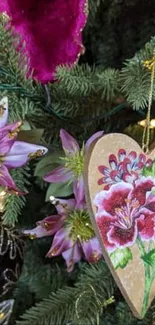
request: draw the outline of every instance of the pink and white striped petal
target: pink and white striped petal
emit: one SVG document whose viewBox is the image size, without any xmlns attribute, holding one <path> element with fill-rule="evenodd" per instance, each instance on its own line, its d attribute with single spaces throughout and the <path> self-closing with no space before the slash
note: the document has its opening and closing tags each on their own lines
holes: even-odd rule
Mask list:
<svg viewBox="0 0 155 325">
<path fill-rule="evenodd" d="M 72 247 L 73 247 L 74 244 L 72 240 L 69 236 L 69 229 L 66 229 L 62 228 L 55 234 L 52 245 L 49 251 L 46 256 L 51 258 L 51 257 L 60 255 L 65 251 Z"/>
<path fill-rule="evenodd" d="M 20 167 L 24 165 L 31 159 L 42 156 L 47 153 L 47 148 L 37 145 L 24 142 L 20 141 L 15 141 L 7 155 L 3 158 L 4 164 L 9 168 L 15 168 Z"/>
<path fill-rule="evenodd" d="M 102 136 L 103 136 L 104 131 L 99 131 L 94 134 L 86 141 L 85 146 L 85 153 L 87 153 L 90 147 L 93 142 L 94 141 L 98 139 Z"/>
<path fill-rule="evenodd" d="M 77 142 L 70 134 L 63 129 L 61 129 L 60 132 L 60 137 L 62 142 L 62 146 L 65 152 L 66 156 L 70 156 L 74 155 L 74 153 L 80 150 L 79 144 Z"/>
<path fill-rule="evenodd" d="M 82 250 L 80 246 L 76 243 L 75 245 L 74 243 L 74 246 L 62 253 L 62 255 L 66 262 L 67 267 L 67 271 L 70 272 L 74 269 L 75 262 L 76 263 L 78 263 L 82 258 Z"/>
<path fill-rule="evenodd" d="M 56 183 L 69 181 L 72 178 L 73 174 L 71 170 L 70 172 L 67 168 L 60 166 L 56 168 L 46 175 L 45 175 L 43 179 L 48 182 L 51 183 Z"/>
</svg>

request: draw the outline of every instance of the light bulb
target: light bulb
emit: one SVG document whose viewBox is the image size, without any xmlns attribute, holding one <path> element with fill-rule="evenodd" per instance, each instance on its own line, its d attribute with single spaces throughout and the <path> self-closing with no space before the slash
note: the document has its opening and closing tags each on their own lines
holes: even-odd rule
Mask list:
<svg viewBox="0 0 155 325">
<path fill-rule="evenodd" d="M 154 129 L 155 127 L 155 119 L 151 119 L 149 128 L 152 129 Z M 146 119 L 139 121 L 138 124 L 139 125 L 143 127 L 145 127 L 146 123 L 147 123 Z"/>
</svg>

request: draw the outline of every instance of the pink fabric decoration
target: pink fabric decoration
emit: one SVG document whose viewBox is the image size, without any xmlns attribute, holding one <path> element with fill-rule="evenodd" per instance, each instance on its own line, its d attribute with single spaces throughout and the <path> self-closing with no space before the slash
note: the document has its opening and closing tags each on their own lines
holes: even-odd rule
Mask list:
<svg viewBox="0 0 155 325">
<path fill-rule="evenodd" d="M 30 66 L 30 70 L 33 71 L 33 75 L 34 79 L 37 79 L 43 83 L 47 83 L 49 81 L 54 80 L 55 71 L 57 66 L 62 65 L 72 65 L 77 63 L 79 57 L 84 51 L 84 47 L 82 44 L 82 31 L 86 23 L 88 11 L 87 0 L 0 0 L 0 12 L 5 12 L 10 18 L 11 25 L 20 36 L 22 41 L 26 42 L 26 47 L 25 49 Z"/>
</svg>

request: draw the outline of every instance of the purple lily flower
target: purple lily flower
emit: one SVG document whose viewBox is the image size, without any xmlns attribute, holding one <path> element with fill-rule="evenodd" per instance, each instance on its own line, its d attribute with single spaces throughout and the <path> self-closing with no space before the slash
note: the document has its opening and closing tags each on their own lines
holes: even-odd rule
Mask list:
<svg viewBox="0 0 155 325">
<path fill-rule="evenodd" d="M 85 199 L 81 200 L 81 194 L 77 190 L 74 194 L 75 198 L 66 200 L 58 199 L 54 199 L 56 206 L 57 211 L 57 215 L 50 216 L 37 223 L 37 227 L 31 230 L 24 231 L 25 234 L 29 234 L 33 238 L 41 238 L 41 237 L 54 235 L 53 241 L 50 249 L 46 256 L 50 258 L 55 256 L 62 255 L 66 262 L 68 272 L 72 271 L 74 267 L 75 263 L 79 262 L 82 258 L 84 256 L 87 261 L 91 263 L 97 262 L 101 258 L 102 254 L 99 242 L 95 235 L 94 231 L 90 222 L 90 218 L 86 206 Z"/>
<path fill-rule="evenodd" d="M 24 165 L 32 158 L 44 155 L 47 151 L 46 147 L 31 144 L 24 142 L 20 141 L 16 141 L 19 132 L 23 122 L 15 122 L 7 125 L 8 113 L 8 98 L 4 97 L 0 102 L 0 186 L 5 187 L 14 192 L 18 193 L 18 190 L 14 182 L 9 173 L 8 169 L 20 167 Z"/>
<path fill-rule="evenodd" d="M 96 133 L 91 137 L 88 139 L 85 145 L 81 150 L 79 146 L 79 145 L 75 139 L 67 132 L 63 129 L 61 129 L 60 132 L 60 136 L 62 144 L 62 146 L 66 156 L 65 158 L 62 158 L 63 165 L 62 165 L 51 171 L 51 172 L 44 176 L 44 180 L 50 183 L 67 182 L 73 181 L 73 188 L 74 192 L 78 191 L 80 194 L 80 199 L 81 201 L 84 197 L 84 188 L 83 175 L 84 161 L 84 157 L 87 153 L 92 142 L 103 135 L 103 131 L 100 131 Z"/>
</svg>

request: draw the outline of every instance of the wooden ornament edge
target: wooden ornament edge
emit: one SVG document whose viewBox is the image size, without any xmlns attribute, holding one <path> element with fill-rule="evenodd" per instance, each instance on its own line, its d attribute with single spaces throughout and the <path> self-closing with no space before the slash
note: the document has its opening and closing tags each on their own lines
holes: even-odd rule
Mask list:
<svg viewBox="0 0 155 325">
<path fill-rule="evenodd" d="M 107 251 L 104 247 L 102 239 L 99 231 L 97 226 L 96 225 L 94 217 L 94 213 L 92 209 L 92 205 L 90 195 L 88 180 L 89 166 L 89 165 L 93 150 L 99 141 L 104 137 L 108 137 L 111 135 L 121 135 L 129 139 L 134 142 L 141 148 L 140 146 L 135 140 L 128 136 L 124 134 L 118 133 L 113 133 L 111 134 L 103 135 L 103 136 L 94 141 L 93 141 L 85 158 L 84 167 L 84 186 L 86 202 L 88 207 L 88 211 L 89 211 L 92 224 L 96 234 L 100 242 L 103 255 L 104 258 L 117 285 L 123 296 L 130 308 L 133 314 L 136 318 L 141 320 L 143 318 L 136 309 L 121 283 L 117 274 L 116 271 L 113 266 L 110 258 L 108 255 Z M 155 150 L 150 150 L 149 155 L 150 153 Z"/>
</svg>

